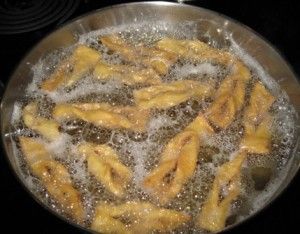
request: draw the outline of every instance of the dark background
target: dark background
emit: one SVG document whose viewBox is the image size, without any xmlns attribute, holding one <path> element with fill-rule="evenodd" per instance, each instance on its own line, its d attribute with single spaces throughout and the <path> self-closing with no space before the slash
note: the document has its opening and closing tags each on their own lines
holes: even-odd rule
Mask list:
<svg viewBox="0 0 300 234">
<path fill-rule="evenodd" d="M 250 27 L 262 35 L 276 47 L 290 63 L 298 75 L 300 74 L 300 29 L 298 17 L 300 13 L 300 8 L 296 1 L 273 1 L 269 3 L 262 1 L 241 1 L 209 0 L 203 1 L 193 1 L 187 3 L 217 11 L 241 22 Z M 1 215 L 0 221 L 1 225 L 2 233 L 15 233 L 19 232 L 28 233 L 80 233 L 80 231 L 62 221 L 37 204 L 23 188 L 12 173 L 5 158 L 3 151 L 0 157 L 0 209 Z M 298 175 L 280 197 L 267 208 L 253 218 L 228 233 L 299 233 L 299 229 L 300 217 L 299 213 L 300 205 L 300 177 L 298 172 Z M 57 27 L 57 23 L 53 23 L 43 28 L 32 32 L 13 35 L 0 35 L 0 79 L 5 84 L 14 67 L 31 47 L 50 32 Z M 80 1 L 79 6 L 69 19 L 82 14 L 91 10 L 126 1 L 118 1 L 88 0 L 86 1 Z M 0 27 L 3 22 L 0 11 Z M 6 2 L 1 0 L 0 3 L 0 8 Z"/>
</svg>

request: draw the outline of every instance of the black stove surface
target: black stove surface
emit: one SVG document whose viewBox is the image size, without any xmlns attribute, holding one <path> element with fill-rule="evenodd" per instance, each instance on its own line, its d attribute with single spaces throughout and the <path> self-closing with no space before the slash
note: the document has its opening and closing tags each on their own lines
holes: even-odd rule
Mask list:
<svg viewBox="0 0 300 234">
<path fill-rule="evenodd" d="M 95 9 L 118 3 L 122 3 L 126 1 L 84 0 L 0 0 L 0 79 L 5 84 L 14 68 L 29 49 L 49 33 L 68 20 Z M 247 25 L 262 35 L 276 47 L 290 63 L 298 75 L 300 75 L 300 52 L 299 48 L 300 36 L 300 29 L 298 17 L 300 8 L 296 1 L 273 1 L 269 4 L 264 4 L 251 1 L 200 0 L 198 1 L 189 1 L 188 4 L 195 5 L 213 10 L 222 13 Z M 23 188 L 13 174 L 5 158 L 4 151 L 0 158 L 0 179 L 1 229 L 8 233 L 16 233 L 21 231 L 25 233 L 82 233 L 81 231 L 66 223 L 50 213 L 35 202 Z M 251 219 L 240 226 L 228 232 L 230 233 L 296 233 L 300 219 L 299 211 L 300 205 L 300 179 L 299 174 L 282 195 L 267 208 Z"/>
</svg>

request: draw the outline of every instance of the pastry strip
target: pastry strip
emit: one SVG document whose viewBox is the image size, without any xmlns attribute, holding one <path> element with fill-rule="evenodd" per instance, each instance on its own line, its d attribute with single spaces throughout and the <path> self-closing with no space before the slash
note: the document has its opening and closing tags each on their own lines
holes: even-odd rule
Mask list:
<svg viewBox="0 0 300 234">
<path fill-rule="evenodd" d="M 116 52 L 120 54 L 123 58 L 130 62 L 143 64 L 144 66 L 153 68 L 157 73 L 161 75 L 165 75 L 168 71 L 170 66 L 177 60 L 176 54 L 155 48 L 150 48 L 139 45 L 137 46 L 132 46 L 128 44 L 123 40 L 119 37 L 115 35 L 110 35 L 108 36 L 100 37 L 100 41 L 107 47 L 111 50 Z"/>
<path fill-rule="evenodd" d="M 241 168 L 246 158 L 246 152 L 241 152 L 232 160 L 224 164 L 219 168 L 217 172 L 211 189 L 205 202 L 197 219 L 197 225 L 202 228 L 209 231 L 213 232 L 217 232 L 222 230 L 225 226 L 226 220 L 228 216 L 232 202 L 237 199 L 237 198 L 240 193 L 240 180 Z"/>
<path fill-rule="evenodd" d="M 103 80 L 115 79 L 123 83 L 130 85 L 138 84 L 149 85 L 153 85 L 161 83 L 161 81 L 159 75 L 151 68 L 137 68 L 136 66 L 126 65 L 122 65 L 108 64 L 104 62 L 99 62 L 95 67 L 93 74 L 96 79 Z"/>
<path fill-rule="evenodd" d="M 207 112 L 207 117 L 212 123 L 221 128 L 227 128 L 234 119 L 238 111 L 240 111 L 244 103 L 245 95 L 245 90 L 247 82 L 251 77 L 249 69 L 240 61 L 231 54 L 225 51 L 211 47 L 205 43 L 198 40 L 180 40 L 169 38 L 164 38 L 157 42 L 157 48 L 170 52 L 176 53 L 180 58 L 187 59 L 199 62 L 213 62 L 228 67 L 232 67 L 230 73 L 222 82 L 214 97 L 215 100 Z"/>
<path fill-rule="evenodd" d="M 117 196 L 120 197 L 124 196 L 126 186 L 132 178 L 132 174 L 131 170 L 119 161 L 117 154 L 112 148 L 106 145 L 98 145 L 87 143 L 82 143 L 78 148 L 80 153 L 86 156 L 87 162 L 88 171 L 100 182 L 112 193 Z"/>
<path fill-rule="evenodd" d="M 223 80 L 214 97 L 214 101 L 207 111 L 206 114 L 208 118 L 212 123 L 221 128 L 227 128 L 233 121 L 238 111 L 240 111 L 244 103 L 245 99 L 245 91 L 247 83 L 251 77 L 250 72 L 241 61 L 236 61 L 233 66 L 231 75 L 230 74 Z"/>
<path fill-rule="evenodd" d="M 176 54 L 181 58 L 198 62 L 212 62 L 224 65 L 229 65 L 233 59 L 233 56 L 228 52 L 213 48 L 205 43 L 198 40 L 179 40 L 166 37 L 156 43 L 156 47 L 161 50 Z"/>
<path fill-rule="evenodd" d="M 123 234 L 146 233 L 153 233 L 154 231 L 163 232 L 169 232 L 181 226 L 187 222 L 190 218 L 189 216 L 181 212 L 169 209 L 160 208 L 146 202 L 129 202 L 120 205 L 102 204 L 98 205 L 96 209 L 96 213 L 93 221 L 92 220 L 91 228 L 96 231 L 103 233 L 118 233 Z"/>
<path fill-rule="evenodd" d="M 45 187 L 48 192 L 61 206 L 68 214 L 78 222 L 81 223 L 85 220 L 85 213 L 84 209 L 79 192 L 73 187 L 71 179 L 66 167 L 62 164 L 52 159 L 50 153 L 46 150 L 44 145 L 40 143 L 35 139 L 26 137 L 19 137 L 22 152 L 29 167 L 32 174 L 38 178 Z"/>
<path fill-rule="evenodd" d="M 181 81 L 177 81 L 155 85 L 137 90 L 133 93 L 136 105 L 143 109 L 149 109 L 153 108 L 162 109 L 166 109 L 179 104 L 191 98 L 200 99 L 210 96 L 212 90 L 212 86 L 208 84 L 204 84 L 200 82 L 189 80 L 183 80 Z"/>
<path fill-rule="evenodd" d="M 53 117 L 59 121 L 65 120 L 67 119 L 78 118 L 95 125 L 113 129 L 118 128 L 129 129 L 135 131 L 144 131 L 149 118 L 149 111 L 140 109 L 136 107 L 130 106 L 112 106 L 106 103 L 79 103 L 75 104 L 57 104 L 54 109 L 53 113 Z"/>
<path fill-rule="evenodd" d="M 41 85 L 41 89 L 47 91 L 53 91 L 60 87 L 67 87 L 72 85 L 80 79 L 94 67 L 97 63 L 101 57 L 98 51 L 95 50 L 83 45 L 79 45 L 73 52 L 70 57 L 61 62 L 51 76 L 47 80 L 43 81 Z"/>
<path fill-rule="evenodd" d="M 160 161 L 157 167 L 156 166 L 143 181 L 143 186 L 150 191 L 151 194 L 158 199 L 161 204 L 164 204 L 168 202 L 176 196 L 187 181 L 193 176 L 196 166 L 200 142 L 202 135 L 208 135 L 213 133 L 213 129 L 209 125 L 206 120 L 202 115 L 200 115 L 180 133 L 175 136 L 167 145 L 162 153 Z"/>
<path fill-rule="evenodd" d="M 275 99 L 265 88 L 261 83 L 256 83 L 251 96 L 249 105 L 246 109 L 244 115 L 243 121 L 244 125 L 244 136 L 241 141 L 240 146 L 241 149 L 246 149 L 249 153 L 266 154 L 270 152 L 271 138 L 271 134 L 270 130 L 272 121 L 272 116 L 267 112 L 275 100 Z"/>
<path fill-rule="evenodd" d="M 37 104 L 38 103 L 32 102 L 30 103 L 24 107 L 22 115 L 23 119 L 24 122 L 27 127 L 30 128 L 40 134 L 47 139 L 51 141 L 53 141 L 59 137 L 60 136 L 59 127 L 58 123 L 54 120 L 49 119 L 39 116 L 38 117 L 37 108 Z"/>
</svg>

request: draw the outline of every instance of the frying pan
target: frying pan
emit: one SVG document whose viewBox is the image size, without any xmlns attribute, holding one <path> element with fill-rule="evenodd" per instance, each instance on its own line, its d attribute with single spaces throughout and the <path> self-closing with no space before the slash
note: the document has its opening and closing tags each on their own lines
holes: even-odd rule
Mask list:
<svg viewBox="0 0 300 234">
<path fill-rule="evenodd" d="M 11 134 L 13 130 L 10 121 L 12 117 L 14 102 L 24 99 L 25 95 L 24 91 L 32 79 L 32 65 L 36 64 L 39 60 L 47 54 L 57 49 L 75 44 L 78 40 L 78 36 L 95 30 L 123 25 L 129 25 L 137 22 L 148 21 L 155 22 L 162 21 L 176 25 L 182 22 L 189 21 L 199 26 L 199 29 L 209 32 L 216 41 L 221 45 L 224 43 L 224 31 L 226 31 L 246 52 L 257 60 L 268 74 L 277 81 L 280 86 L 287 94 L 297 114 L 300 112 L 300 104 L 298 100 L 298 95 L 300 91 L 300 87 L 295 75 L 290 67 L 287 63 L 280 55 L 267 41 L 247 27 L 229 18 L 205 9 L 189 5 L 164 2 L 142 2 L 138 3 L 123 4 L 105 8 L 95 11 L 76 19 L 50 34 L 34 47 L 20 63 L 12 75 L 4 92 L 1 104 L 1 135 L 4 148 L 12 169 L 21 182 L 32 196 L 35 199 L 44 207 L 62 219 L 84 230 L 88 230 L 79 226 L 61 215 L 56 213 L 49 207 L 43 204 L 30 190 L 25 181 L 17 162 L 15 152 L 11 142 Z M 287 170 L 285 170 L 280 174 L 277 186 L 272 195 L 265 200 L 262 206 L 246 218 L 226 228 L 225 230 L 240 224 L 245 220 L 257 213 L 273 201 L 286 187 L 291 181 L 296 174 L 300 165 L 299 136 L 299 121 L 297 118 L 295 133 L 297 138 L 295 142 L 294 148 L 286 165 Z"/>
</svg>

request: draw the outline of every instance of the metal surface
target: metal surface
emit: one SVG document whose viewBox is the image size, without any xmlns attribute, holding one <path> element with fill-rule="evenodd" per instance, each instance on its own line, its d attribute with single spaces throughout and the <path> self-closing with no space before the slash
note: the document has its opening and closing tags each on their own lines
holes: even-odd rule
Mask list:
<svg viewBox="0 0 300 234">
<path fill-rule="evenodd" d="M 147 21 L 164 21 L 175 25 L 185 21 L 192 21 L 199 24 L 199 28 L 209 31 L 222 45 L 223 39 L 222 29 L 228 31 L 237 43 L 260 63 L 270 76 L 274 78 L 287 93 L 297 113 L 300 113 L 300 106 L 299 97 L 300 91 L 299 84 L 293 72 L 289 66 L 274 48 L 260 36 L 245 26 L 215 12 L 197 7 L 182 4 L 163 2 L 144 2 L 140 3 L 123 4 L 101 9 L 74 20 L 68 24 L 49 35 L 32 49 L 28 55 L 23 59 L 11 77 L 4 94 L 1 105 L 1 133 L 4 146 L 10 163 L 17 176 L 26 188 L 26 185 L 22 177 L 10 142 L 10 122 L 15 101 L 23 99 L 25 94 L 24 90 L 31 81 L 32 77 L 31 68 L 39 59 L 55 49 L 71 45 L 76 43 L 76 35 L 80 35 L 94 30 L 136 22 Z M 297 139 L 294 152 L 291 156 L 288 165 L 289 169 L 286 174 L 281 174 L 282 178 L 277 189 L 271 198 L 267 200 L 262 209 L 278 196 L 286 187 L 295 175 L 299 168 L 300 162 L 299 144 Z M 299 132 L 299 120 L 297 120 L 296 129 L 298 138 Z M 65 221 L 70 222 L 60 215 L 56 214 Z M 73 223 L 72 224 L 78 227 L 79 226 Z"/>
</svg>

